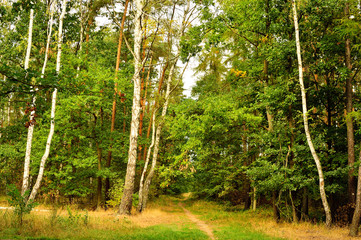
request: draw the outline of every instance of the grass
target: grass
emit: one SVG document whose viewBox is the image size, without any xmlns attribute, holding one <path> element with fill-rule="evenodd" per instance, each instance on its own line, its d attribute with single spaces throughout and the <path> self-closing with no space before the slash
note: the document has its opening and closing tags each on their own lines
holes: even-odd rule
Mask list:
<svg viewBox="0 0 361 240">
<path fill-rule="evenodd" d="M 200 230 L 184 228 L 180 228 L 177 226 L 172 225 L 168 226 L 162 225 L 129 230 L 122 229 L 104 230 L 93 229 L 79 230 L 72 233 L 68 231 L 64 232 L 63 230 L 58 236 L 49 236 L 39 235 L 34 237 L 24 233 L 25 232 L 20 232 L 16 229 L 9 229 L 1 234 L 0 237 L 1 239 L 5 239 L 9 238 L 14 239 L 80 239 L 99 239 L 116 240 L 120 239 L 125 240 L 138 240 L 136 239 L 143 240 L 143 239 L 150 240 L 165 240 L 190 239 L 194 240 L 201 239 L 208 239 L 206 235 L 201 232 Z"/>
<path fill-rule="evenodd" d="M 111 211 L 100 211 L 90 212 L 77 210 L 71 207 L 50 211 L 39 211 L 41 207 L 38 208 L 30 214 L 25 216 L 23 225 L 19 226 L 11 210 L 0 211 L 0 239 L 126 239 L 156 239 L 163 240 L 190 239 L 208 239 L 207 235 L 200 230 L 183 216 L 183 211 L 168 200 L 162 199 L 150 205 L 150 209 L 141 214 L 128 217 L 118 217 Z"/>
<path fill-rule="evenodd" d="M 141 214 L 136 214 L 126 217 L 118 217 L 111 211 L 83 211 L 68 207 L 51 211 L 39 211 L 40 207 L 25 217 L 23 226 L 18 226 L 11 210 L 0 210 L 0 239 L 109 239 L 122 239 L 126 240 L 149 239 L 165 240 L 190 239 L 200 240 L 209 238 L 199 227 L 186 216 L 179 203 L 189 210 L 211 228 L 216 238 L 220 240 L 252 239 L 261 240 L 294 239 L 348 239 L 347 235 L 348 231 L 346 228 L 335 228 L 329 229 L 321 225 L 314 225 L 310 223 L 304 223 L 294 224 L 285 222 L 277 224 L 272 219 L 271 209 L 259 208 L 255 211 L 243 211 L 239 209 L 231 209 L 213 202 L 198 200 L 186 200 L 179 198 L 164 196 L 149 204 L 148 209 Z"/>
<path fill-rule="evenodd" d="M 245 239 L 270 240 L 287 239 L 279 237 L 275 234 L 270 234 L 266 231 L 262 231 L 262 229 L 256 229 L 252 226 L 251 221 L 258 221 L 265 218 L 269 219 L 270 215 L 269 211 L 260 211 L 255 215 L 247 211 L 227 211 L 226 206 L 219 205 L 213 202 L 209 202 L 200 200 L 194 201 L 190 200 L 185 202 L 185 206 L 192 212 L 214 229 L 214 234 L 217 239 L 232 240 Z"/>
<path fill-rule="evenodd" d="M 184 202 L 184 205 L 191 211 L 215 230 L 214 233 L 218 239 L 298 239 L 322 239 L 333 240 L 356 239 L 348 237 L 348 228 L 333 227 L 330 229 L 322 224 L 313 224 L 308 222 L 292 223 L 286 222 L 276 223 L 272 218 L 272 209 L 259 207 L 256 211 L 249 210 L 245 211 L 231 208 L 211 202 L 199 200 L 189 200 Z"/>
</svg>

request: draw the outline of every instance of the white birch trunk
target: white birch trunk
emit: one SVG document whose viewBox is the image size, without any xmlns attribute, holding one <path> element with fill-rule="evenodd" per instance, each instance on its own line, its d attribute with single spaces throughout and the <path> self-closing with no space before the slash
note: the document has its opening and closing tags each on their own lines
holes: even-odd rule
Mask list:
<svg viewBox="0 0 361 240">
<path fill-rule="evenodd" d="M 319 177 L 319 186 L 321 198 L 324 209 L 326 216 L 326 224 L 329 228 L 332 222 L 331 213 L 327 200 L 324 184 L 324 178 L 321 163 L 315 150 L 311 137 L 308 124 L 307 113 L 307 107 L 306 94 L 304 86 L 303 77 L 303 72 L 301 52 L 299 33 L 299 29 L 298 22 L 296 5 L 295 0 L 292 0 L 293 14 L 294 20 L 295 32 L 297 52 L 298 63 L 299 77 L 300 86 L 301 90 L 302 100 L 303 118 L 305 131 L 308 144 L 316 165 Z"/>
<path fill-rule="evenodd" d="M 180 54 L 180 47 L 178 41 L 177 52 L 176 56 L 172 65 L 168 76 L 166 92 L 165 101 L 162 111 L 161 117 L 156 132 L 156 136 L 153 153 L 152 163 L 151 168 L 145 181 L 144 186 L 142 190 L 142 195 L 140 198 L 143 202 L 139 201 L 140 209 L 144 209 L 146 208 L 151 182 L 154 175 L 155 170 L 157 162 L 159 147 L 160 138 L 167 111 L 168 106 L 171 93 L 171 84 L 176 64 L 177 64 Z M 190 1 L 187 1 L 187 6 L 184 14 L 180 31 L 180 38 L 182 37 L 187 24 L 186 21 L 187 15 L 189 11 L 190 5 Z"/>
<path fill-rule="evenodd" d="M 138 212 L 142 212 L 143 210 L 143 203 L 142 205 L 143 199 L 144 181 L 145 174 L 146 174 L 150 158 L 151 152 L 155 142 L 155 119 L 156 111 L 154 111 L 152 117 L 152 138 L 151 143 L 148 149 L 146 160 L 142 173 L 140 181 L 139 198 L 138 208 L 137 210 Z"/>
<path fill-rule="evenodd" d="M 44 171 L 46 161 L 49 155 L 52 138 L 54 133 L 55 125 L 55 119 L 54 121 L 55 115 L 56 102 L 57 92 L 57 88 L 55 88 L 52 95 L 51 119 L 49 135 L 48 136 L 45 151 L 40 163 L 40 166 L 38 176 L 35 184 L 29 197 L 28 203 L 29 203 L 35 199 L 37 193 L 41 183 Z M 63 34 L 62 35 L 63 28 L 63 20 L 66 12 L 66 8 L 67 0 L 63 0 L 62 5 L 62 11 L 59 19 L 58 42 L 58 48 L 56 64 L 56 72 L 58 75 L 60 71 L 61 61 L 62 42 Z"/>
<path fill-rule="evenodd" d="M 29 67 L 30 56 L 31 52 L 32 38 L 33 26 L 34 14 L 34 10 L 32 9 L 30 10 L 29 25 L 28 40 L 27 45 L 27 49 L 25 59 L 24 68 L 26 71 Z"/>
<path fill-rule="evenodd" d="M 355 210 L 353 215 L 352 222 L 350 226 L 350 230 L 349 235 L 355 237 L 358 235 L 359 226 L 361 213 L 361 164 L 359 165 L 358 176 L 356 194 L 356 201 Z M 361 150 L 360 152 L 359 161 L 361 160 Z"/>
<path fill-rule="evenodd" d="M 53 0 L 50 7 L 50 15 L 49 24 L 48 22 L 49 27 L 48 31 L 46 47 L 45 52 L 44 61 L 41 74 L 41 78 L 44 78 L 45 71 L 47 64 L 48 58 L 48 54 L 50 46 L 51 38 L 53 23 L 54 7 L 56 4 L 56 0 Z"/>
<path fill-rule="evenodd" d="M 141 89 L 140 82 L 141 84 L 140 74 L 142 66 L 141 65 L 141 50 L 142 34 L 141 21 L 143 13 L 144 4 L 144 0 L 135 0 L 136 10 L 134 21 L 135 28 L 134 31 L 134 58 L 135 71 L 133 76 L 134 90 L 132 112 L 132 116 L 130 138 L 129 150 L 128 155 L 128 162 L 123 195 L 119 209 L 118 214 L 125 214 L 129 215 L 131 213 L 132 203 L 132 197 L 134 190 L 134 180 L 135 176 L 138 142 L 138 135 L 139 123 L 141 107 L 140 105 Z"/>
<path fill-rule="evenodd" d="M 168 78 L 167 83 L 166 96 L 166 100 L 163 107 L 162 112 L 158 126 L 156 132 L 156 138 L 155 140 L 151 167 L 144 184 L 144 186 L 142 190 L 142 195 L 139 200 L 139 205 L 142 206 L 138 208 L 142 209 L 142 210 L 146 208 L 151 182 L 155 171 L 159 149 L 160 136 L 161 136 L 162 129 L 167 111 L 168 105 L 169 105 L 170 93 L 171 93 L 170 88 L 171 83 L 176 63 L 179 55 L 177 55 L 177 57 L 174 63 L 171 67 Z"/>
<path fill-rule="evenodd" d="M 31 146 L 33 134 L 33 129 L 32 125 L 33 117 L 31 114 L 30 119 L 30 125 L 28 131 L 27 144 L 24 163 L 23 183 L 21 193 L 23 197 L 25 193 L 28 190 L 29 186 L 29 176 L 30 162 Z M 32 8 L 30 11 L 29 30 L 28 37 L 28 41 L 25 59 L 24 68 L 26 71 L 29 67 L 30 55 L 31 51 L 32 39 L 33 25 L 34 11 Z"/>
<path fill-rule="evenodd" d="M 83 35 L 84 29 L 84 15 L 82 5 L 82 0 L 80 0 L 80 4 L 81 20 L 80 31 L 79 48 L 79 53 L 81 53 L 82 47 L 83 37 L 84 39 Z M 77 71 L 76 78 L 78 78 L 80 69 L 80 64 L 78 64 L 77 67 Z"/>
<path fill-rule="evenodd" d="M 36 96 L 34 95 L 32 99 L 30 118 L 29 123 L 27 139 L 26 153 L 25 157 L 24 172 L 24 180 L 25 178 L 25 173 L 29 178 L 30 163 L 32 144 L 33 134 L 35 123 L 34 118 L 35 120 L 35 114 Z M 41 73 L 41 78 L 45 77 L 44 76 L 48 58 L 48 53 L 50 45 L 51 36 L 53 20 L 53 8 L 55 4 L 50 5 L 50 16 L 48 33 L 44 61 Z M 22 194 L 26 193 L 25 192 L 29 187 L 29 180 L 27 180 L 27 186 L 24 187 L 23 190 Z M 30 56 L 30 52 L 27 52 L 27 60 Z M 38 90 L 36 87 L 35 92 Z M 28 44 L 28 48 L 30 47 Z M 33 92 L 32 88 L 31 91 Z"/>
</svg>

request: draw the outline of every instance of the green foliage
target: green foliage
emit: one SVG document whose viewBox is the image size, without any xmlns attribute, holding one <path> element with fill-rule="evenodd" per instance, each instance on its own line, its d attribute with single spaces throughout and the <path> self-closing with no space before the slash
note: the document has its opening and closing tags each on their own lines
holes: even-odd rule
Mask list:
<svg viewBox="0 0 361 240">
<path fill-rule="evenodd" d="M 118 178 L 114 183 L 111 189 L 110 188 L 109 197 L 110 198 L 106 203 L 107 205 L 113 208 L 115 208 L 119 207 L 123 195 L 124 187 L 124 180 L 120 178 Z M 139 197 L 137 193 L 136 192 L 133 196 L 132 204 L 135 208 L 138 205 L 139 201 Z"/>
<path fill-rule="evenodd" d="M 124 180 L 122 179 L 118 179 L 114 184 L 109 193 L 109 196 L 110 200 L 108 200 L 106 204 L 113 208 L 119 207 L 123 193 L 124 187 Z"/>
<path fill-rule="evenodd" d="M 181 60 L 186 61 L 193 56 L 199 64 L 193 69 L 200 75 L 192 92 L 192 98 L 183 98 L 179 87 L 174 92 L 177 96 L 172 98 L 161 139 L 158 170 L 151 192 L 156 195 L 163 191 L 172 194 L 194 191 L 197 196 L 225 201 L 230 205 L 241 205 L 247 200 L 254 186 L 257 190 L 257 197 L 266 201 L 274 191 L 279 197 L 278 205 L 288 219 L 290 215 L 291 200 L 300 208 L 302 192 L 306 188 L 308 197 L 314 199 L 316 208 L 319 198 L 317 172 L 307 145 L 303 127 L 293 24 L 291 16 L 291 2 L 283 0 L 236 0 L 214 1 L 195 1 L 195 10 L 200 12 L 199 18 L 182 39 L 173 39 L 181 45 Z M 128 151 L 133 89 L 131 78 L 134 72 L 132 53 L 123 45 L 118 74 L 114 76 L 119 30 L 114 23 L 102 26 L 94 19 L 101 14 L 100 9 L 111 2 L 101 0 L 81 9 L 77 2 L 69 1 L 64 23 L 61 72 L 55 73 L 58 21 L 54 21 L 54 26 L 45 75 L 40 76 L 46 43 L 49 7 L 45 1 L 18 1 L 0 6 L 0 123 L 0 191 L 4 191 L 7 184 L 18 183 L 21 176 L 29 118 L 30 104 L 36 96 L 36 115 L 30 176 L 35 179 L 49 131 L 51 94 L 55 87 L 59 90 L 55 120 L 56 126 L 39 198 L 72 202 L 78 200 L 90 203 L 97 190 L 97 178 L 109 178 L 112 188 L 108 205 L 114 207 L 119 205 L 123 190 L 124 178 Z M 314 144 L 322 162 L 328 196 L 334 200 L 333 209 L 344 203 L 349 169 L 357 169 L 357 164 L 348 167 L 345 119 L 351 117 L 355 120 L 356 150 L 360 147 L 356 140 L 360 137 L 360 114 L 356 111 L 361 108 L 358 68 L 361 50 L 359 2 L 350 0 L 350 17 L 344 13 L 345 1 L 329 0 L 299 1 L 299 18 L 309 121 Z M 142 95 L 147 95 L 143 129 L 148 128 L 152 103 L 165 93 L 165 86 L 157 91 L 158 66 L 166 59 L 173 59 L 170 43 L 165 35 L 169 34 L 175 38 L 180 34 L 177 27 L 170 29 L 170 23 L 161 15 L 168 16 L 172 8 L 171 3 L 167 2 L 160 5 L 151 3 L 144 11 L 148 13 L 146 49 L 154 39 L 151 53 L 154 66 Z M 30 8 L 35 10 L 33 42 L 29 69 L 24 70 L 23 63 L 26 48 Z M 345 117 L 345 82 L 351 78 L 354 85 L 353 112 Z M 352 70 L 345 66 L 345 39 L 351 40 Z M 124 34 L 132 45 L 133 25 L 128 18 Z M 115 131 L 110 131 L 113 99 L 116 103 Z M 21 197 L 12 192 L 13 203 L 25 213 L 27 209 L 20 205 Z M 139 149 L 149 145 L 150 139 L 144 134 L 139 139 Z M 154 8 L 161 17 L 157 23 L 152 18 Z M 136 172 L 140 172 L 144 162 L 138 161 Z M 142 77 L 145 81 L 149 68 L 145 67 Z M 84 32 L 83 43 L 79 41 L 81 28 Z M 153 34 L 159 22 L 159 35 Z M 54 18 L 59 18 L 58 4 Z M 107 160 L 111 153 L 112 159 L 110 167 Z M 136 193 L 132 204 L 138 203 Z M 165 78 L 169 73 L 169 67 L 165 72 Z M 75 213 L 72 221 L 79 218 Z"/>
<path fill-rule="evenodd" d="M 10 205 L 10 206 L 14 207 L 14 213 L 17 217 L 18 218 L 18 222 L 21 226 L 23 222 L 23 219 L 24 215 L 29 214 L 33 208 L 37 206 L 39 204 L 35 202 L 28 202 L 27 200 L 30 193 L 30 191 L 29 190 L 24 193 L 24 195 L 21 195 L 20 191 L 17 189 L 15 185 L 8 185 L 7 188 L 8 189 L 7 194 L 9 197 L 8 201 Z"/>
<path fill-rule="evenodd" d="M 73 225 L 77 225 L 81 223 L 86 226 L 89 222 L 89 217 L 88 212 L 86 209 L 86 213 L 83 215 L 77 212 L 73 213 L 69 206 L 67 206 L 68 217 L 67 221 L 67 225 L 71 226 Z"/>
</svg>

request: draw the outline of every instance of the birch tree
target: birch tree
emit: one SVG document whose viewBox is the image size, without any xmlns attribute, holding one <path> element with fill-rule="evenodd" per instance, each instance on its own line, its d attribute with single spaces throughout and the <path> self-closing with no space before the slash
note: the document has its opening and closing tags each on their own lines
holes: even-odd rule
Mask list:
<svg viewBox="0 0 361 240">
<path fill-rule="evenodd" d="M 135 5 L 136 9 L 134 21 L 134 69 L 133 81 L 134 87 L 134 91 L 132 107 L 132 116 L 130 134 L 128 157 L 128 161 L 126 174 L 125 181 L 124 190 L 119 209 L 118 214 L 125 214 L 129 215 L 131 213 L 132 201 L 132 197 L 134 190 L 134 183 L 136 166 L 138 142 L 138 137 L 139 121 L 141 108 L 140 103 L 141 93 L 141 89 L 140 82 L 141 84 L 140 73 L 142 68 L 141 57 L 141 52 L 142 30 L 141 23 L 143 12 L 144 4 L 144 0 L 135 0 Z"/>
<path fill-rule="evenodd" d="M 24 196 L 29 187 L 29 177 L 30 163 L 31 147 L 33 135 L 33 131 L 34 123 L 33 125 L 34 117 L 34 113 L 35 113 L 32 109 L 30 116 L 30 125 L 29 125 L 27 141 L 26 151 L 24 163 L 24 167 L 23 180 L 21 193 L 23 197 Z M 30 9 L 28 37 L 27 43 L 27 47 L 25 59 L 24 68 L 26 71 L 29 67 L 30 56 L 31 50 L 32 40 L 33 26 L 34 14 L 34 10 Z M 32 105 L 33 107 L 35 100 L 33 96 Z"/>
<path fill-rule="evenodd" d="M 32 99 L 30 117 L 28 130 L 27 141 L 25 160 L 24 169 L 24 181 L 27 177 L 27 183 L 23 184 L 22 195 L 24 195 L 26 190 L 27 192 L 29 185 L 28 181 L 29 183 L 28 177 L 29 179 L 30 162 L 31 156 L 32 142 L 35 123 L 36 123 L 35 118 L 36 93 L 38 89 L 36 87 L 34 95 Z M 48 30 L 46 46 L 45 52 L 44 61 L 41 73 L 41 78 L 43 78 L 45 73 L 46 65 L 47 67 L 48 54 L 50 46 L 52 29 L 53 23 L 53 16 L 55 4 L 53 0 L 50 4 L 49 13 L 50 11 L 50 17 L 48 25 Z M 28 58 L 28 54 L 27 52 L 27 56 Z M 25 67 L 28 68 L 28 66 Z M 29 35 L 30 37 L 30 32 Z M 29 44 L 28 47 L 29 49 Z"/>
<path fill-rule="evenodd" d="M 55 88 L 52 94 L 51 117 L 50 128 L 47 140 L 44 154 L 41 159 L 39 170 L 39 171 L 36 182 L 33 188 L 29 197 L 28 203 L 34 200 L 38 191 L 39 190 L 42 179 L 44 172 L 46 160 L 47 160 L 50 152 L 50 148 L 52 139 L 54 133 L 55 125 L 55 113 L 57 94 L 57 88 Z M 59 75 L 61 64 L 62 43 L 63 33 L 63 20 L 66 12 L 66 8 L 67 0 L 63 0 L 62 3 L 62 10 L 61 14 L 59 18 L 59 22 L 58 37 L 57 48 L 56 71 L 57 75 Z"/>
<path fill-rule="evenodd" d="M 144 166 L 140 180 L 139 193 L 139 201 L 137 209 L 138 212 L 142 212 L 144 208 L 143 199 L 144 193 L 143 195 L 144 185 L 144 181 L 145 177 L 148 167 L 150 159 L 152 149 L 154 145 L 155 141 L 155 128 L 156 130 L 155 121 L 155 113 L 153 113 L 151 117 L 151 123 L 150 123 L 152 130 L 152 136 L 151 143 L 147 151 L 147 154 Z"/>
<path fill-rule="evenodd" d="M 351 222 L 349 235 L 354 237 L 358 235 L 358 232 L 361 214 L 361 165 L 359 165 L 358 176 L 356 194 L 356 201 L 355 210 L 353 214 L 352 222 Z M 360 151 L 360 156 L 359 161 L 361 161 L 361 153 Z"/>
<path fill-rule="evenodd" d="M 165 101 L 157 128 L 155 137 L 153 154 L 151 167 L 147 176 L 144 183 L 141 180 L 139 195 L 140 195 L 139 200 L 138 211 L 142 212 L 141 211 L 146 208 L 151 182 L 153 178 L 155 171 L 158 156 L 160 139 L 167 111 L 169 104 L 170 97 L 173 90 L 171 90 L 171 84 L 175 70 L 180 54 L 180 50 L 179 41 L 176 47 L 178 49 L 170 69 L 167 81 L 166 90 Z M 191 16 L 188 16 L 190 9 L 190 1 L 188 1 L 186 6 L 181 24 L 179 40 L 184 34 L 184 32 L 189 23 L 187 20 Z M 173 15 L 171 21 L 173 21 Z M 186 64 L 185 68 L 188 66 Z M 172 49 L 172 46 L 169 47 Z M 151 147 L 150 148 L 148 151 L 150 151 Z M 174 15 L 174 8 L 173 13 Z"/>
<path fill-rule="evenodd" d="M 311 137 L 309 129 L 307 114 L 307 104 L 306 93 L 303 80 L 303 70 L 301 52 L 298 21 L 296 5 L 296 1 L 292 0 L 293 15 L 294 21 L 295 33 L 297 53 L 298 64 L 299 78 L 302 100 L 302 107 L 304 127 L 307 140 L 310 150 L 315 162 L 317 169 L 319 177 L 319 188 L 322 202 L 323 206 L 326 216 L 326 226 L 330 227 L 332 221 L 330 208 L 327 199 L 325 191 L 324 180 L 323 172 L 321 163 L 319 158 L 315 150 Z"/>
</svg>

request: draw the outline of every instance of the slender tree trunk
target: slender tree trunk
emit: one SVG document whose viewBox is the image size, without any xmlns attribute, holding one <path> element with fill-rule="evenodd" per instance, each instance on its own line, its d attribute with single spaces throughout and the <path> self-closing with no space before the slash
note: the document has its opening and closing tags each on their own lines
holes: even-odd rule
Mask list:
<svg viewBox="0 0 361 240">
<path fill-rule="evenodd" d="M 155 169 L 157 162 L 159 147 L 160 138 L 167 111 L 168 106 L 171 93 L 171 83 L 176 65 L 180 55 L 180 45 L 177 46 L 178 51 L 176 55 L 175 59 L 171 66 L 168 77 L 166 93 L 164 106 L 163 107 L 162 112 L 158 126 L 156 130 L 156 134 L 153 153 L 152 163 L 151 168 L 144 183 L 142 198 L 142 202 L 139 202 L 138 208 L 142 209 L 142 210 L 146 208 L 148 199 L 149 191 L 152 179 L 154 175 Z M 186 25 L 186 17 L 189 11 L 190 1 L 187 1 L 187 6 L 183 16 L 182 25 L 180 31 L 180 37 L 183 36 Z M 174 15 L 174 9 L 173 12 Z M 172 17 L 173 20 L 173 14 Z M 171 45 L 170 48 L 171 50 Z"/>
<path fill-rule="evenodd" d="M 350 230 L 349 235 L 354 237 L 357 236 L 359 227 L 361 212 L 360 207 L 361 209 L 361 163 L 359 166 L 358 175 L 357 186 L 356 203 L 355 210 L 353 215 L 352 222 L 350 226 Z M 361 150 L 360 153 L 359 161 L 361 161 Z"/>
<path fill-rule="evenodd" d="M 12 94 L 11 92 L 9 95 L 9 97 L 7 107 L 7 126 L 10 126 L 11 124 L 11 100 L 13 95 Z"/>
<path fill-rule="evenodd" d="M 93 13 L 92 4 L 93 6 L 93 0 L 90 0 L 89 5 L 90 5 L 88 9 L 88 21 L 86 31 L 85 42 L 88 43 L 90 38 L 90 27 L 92 26 L 94 18 Z M 86 54 L 87 56 L 89 51 L 89 47 L 87 44 L 86 46 Z"/>
<path fill-rule="evenodd" d="M 301 216 L 301 220 L 302 219 L 306 220 L 308 217 L 308 190 L 305 186 L 303 189 L 302 198 Z"/>
<path fill-rule="evenodd" d="M 280 214 L 277 203 L 277 192 L 279 191 L 273 191 L 272 194 L 273 213 L 273 217 L 276 222 L 279 222 L 280 218 Z M 269 31 L 271 23 L 269 15 L 270 8 L 270 4 L 269 0 L 267 0 L 266 3 L 265 7 L 266 17 L 266 35 L 268 36 Z M 269 106 L 266 106 L 266 112 L 268 124 L 268 130 L 271 134 L 273 131 L 273 116 L 272 114 Z M 269 67 L 269 63 L 267 59 L 264 60 L 263 68 L 265 85 L 269 87 L 269 73 L 268 71 Z M 266 43 L 267 45 L 267 40 Z"/>
<path fill-rule="evenodd" d="M 31 109 L 30 119 L 29 124 L 27 139 L 26 153 L 25 154 L 24 166 L 23 181 L 21 194 L 24 196 L 29 187 L 29 183 L 30 161 L 31 149 L 33 134 L 33 119 L 34 115 L 32 114 L 33 110 Z M 28 40 L 28 41 L 26 54 L 24 68 L 26 71 L 29 67 L 30 56 L 31 50 L 32 41 L 33 23 L 34 15 L 34 11 L 32 8 L 30 11 L 29 23 Z M 34 99 L 31 101 L 34 102 Z"/>
<path fill-rule="evenodd" d="M 4 116 L 4 111 L 5 110 L 1 109 L 1 128 L 5 127 L 4 126 L 5 117 Z M 0 139 L 2 137 L 2 133 L 0 131 Z"/>
<path fill-rule="evenodd" d="M 139 199 L 137 211 L 140 212 L 141 212 L 144 210 L 143 201 L 144 180 L 145 174 L 146 174 L 150 158 L 152 148 L 153 148 L 155 140 L 155 112 L 154 114 L 153 112 L 150 126 L 152 126 L 153 130 L 152 134 L 152 138 L 150 146 L 149 146 L 147 154 L 143 171 L 141 177 L 140 181 L 139 194 Z"/>
<path fill-rule="evenodd" d="M 99 176 L 97 178 L 97 188 L 96 207 L 98 210 L 101 206 L 102 187 L 102 178 L 103 177 Z M 99 144 L 100 143 L 96 142 L 97 153 L 98 157 L 98 171 L 102 170 L 101 169 L 102 154 L 102 150 L 99 146 Z"/>
<path fill-rule="evenodd" d="M 133 76 L 134 90 L 132 110 L 132 118 L 131 127 L 129 148 L 127 169 L 123 194 L 118 214 L 125 214 L 129 215 L 131 213 L 132 203 L 132 197 L 134 190 L 134 185 L 136 165 L 137 156 L 138 134 L 139 124 L 140 110 L 140 72 L 142 67 L 141 64 L 141 46 L 142 36 L 141 21 L 143 13 L 144 4 L 143 0 L 135 0 L 136 10 L 134 21 L 135 28 L 134 29 L 134 52 L 135 56 L 134 63 L 135 71 Z"/>
<path fill-rule="evenodd" d="M 98 140 L 97 139 L 96 129 L 97 121 L 97 117 L 95 113 L 94 114 L 94 120 L 93 135 L 96 145 L 98 161 L 98 171 L 100 172 L 102 168 L 102 162 L 103 152 Z M 102 178 L 103 177 L 99 176 L 97 178 L 97 185 L 96 204 L 96 209 L 98 209 L 101 207 L 102 193 Z M 103 113 L 102 108 L 100 108 L 101 128 L 102 131 L 103 129 Z"/>
<path fill-rule="evenodd" d="M 273 213 L 273 219 L 277 222 L 281 221 L 280 220 L 280 214 L 277 204 L 277 193 L 278 192 L 274 191 L 272 193 L 272 197 Z"/>
<path fill-rule="evenodd" d="M 41 183 L 44 171 L 46 161 L 49 155 L 50 151 L 50 147 L 55 127 L 55 112 L 57 92 L 57 88 L 55 88 L 52 95 L 51 119 L 49 135 L 48 136 L 46 144 L 46 148 L 43 156 L 42 157 L 40 164 L 38 176 L 35 184 L 29 197 L 28 203 L 34 200 L 35 198 Z M 58 75 L 60 71 L 61 61 L 62 44 L 63 32 L 63 20 L 66 12 L 66 8 L 67 0 L 63 0 L 62 5 L 62 10 L 61 14 L 59 18 L 58 41 L 58 48 L 56 64 L 56 72 Z"/>
<path fill-rule="evenodd" d="M 293 13 L 295 29 L 296 42 L 299 74 L 299 78 L 301 90 L 302 100 L 303 118 L 305 131 L 308 144 L 313 157 L 316 164 L 319 177 L 319 185 L 321 198 L 324 209 L 326 216 L 326 226 L 330 227 L 332 222 L 331 213 L 327 199 L 325 191 L 323 172 L 322 168 L 321 163 L 315 150 L 311 137 L 308 124 L 307 111 L 307 107 L 306 94 L 304 86 L 303 77 L 303 72 L 301 52 L 300 42 L 299 35 L 299 31 L 297 13 L 296 4 L 295 0 L 292 0 Z"/>
<path fill-rule="evenodd" d="M 35 94 L 34 94 L 30 108 L 30 118 L 28 128 L 27 142 L 25 159 L 24 172 L 24 180 L 26 174 L 29 178 L 30 161 L 32 145 L 33 134 L 35 123 L 36 123 L 35 118 L 35 110 L 36 98 Z M 47 41 L 46 45 L 44 61 L 41 74 L 41 78 L 44 78 L 45 71 L 47 64 L 48 56 L 48 52 L 50 47 L 51 37 L 53 22 L 53 16 L 55 3 L 52 3 L 50 7 L 50 17 L 48 25 L 48 30 Z M 28 64 L 30 55 L 30 51 L 28 51 L 27 51 L 26 59 L 27 59 L 25 67 L 28 68 Z M 27 185 L 23 190 L 22 194 L 24 195 L 25 191 L 29 188 L 29 180 L 27 180 Z M 30 41 L 28 43 L 28 50 L 31 48 L 31 37 L 32 39 L 30 32 L 29 33 L 29 37 Z M 35 92 L 38 90 L 36 87 Z M 24 182 L 23 185 L 24 187 Z"/>
<path fill-rule="evenodd" d="M 251 205 L 251 198 L 250 194 L 251 190 L 251 184 L 250 180 L 244 172 L 242 177 L 243 179 L 243 188 L 242 186 L 243 191 L 242 191 L 244 206 L 244 210 L 246 210 L 250 209 Z M 242 140 L 243 156 L 244 154 L 243 160 L 244 158 L 243 166 L 247 167 L 249 165 L 248 154 L 247 132 L 247 128 L 245 123 L 243 123 L 243 131 Z"/>
<path fill-rule="evenodd" d="M 257 206 L 257 200 L 256 193 L 256 189 L 257 188 L 253 187 L 253 191 L 252 204 L 252 210 L 255 211 Z"/>
<path fill-rule="evenodd" d="M 167 87 L 164 106 L 163 107 L 162 112 L 159 123 L 156 130 L 156 134 L 153 153 L 152 162 L 151 168 L 146 178 L 142 191 L 142 202 L 139 201 L 138 209 L 144 210 L 146 208 L 149 192 L 151 182 L 154 175 L 155 169 L 157 163 L 157 159 L 159 150 L 159 145 L 162 129 L 165 119 L 169 102 L 171 91 L 170 87 L 174 72 L 177 61 L 179 56 L 179 51 L 175 60 L 175 61 L 172 65 L 169 74 L 167 82 Z M 156 113 L 154 111 L 153 119 Z"/>
<path fill-rule="evenodd" d="M 152 66 L 153 56 L 151 56 L 149 69 L 148 70 L 146 81 L 145 91 L 144 94 L 144 98 L 142 106 L 142 115 L 145 115 L 146 109 L 145 103 L 147 99 L 148 86 L 149 84 L 150 79 L 150 75 L 152 68 Z M 145 162 L 146 158 L 147 147 L 145 144 L 143 152 L 144 151 L 143 159 Z M 149 135 L 147 130 L 147 136 L 146 134 L 147 139 L 149 139 Z M 150 122 L 148 128 L 152 125 Z M 150 119 L 152 119 L 151 117 Z M 149 112 L 148 113 L 149 115 Z"/>
<path fill-rule="evenodd" d="M 115 70 L 115 75 L 116 81 L 118 78 L 118 74 L 120 62 L 121 52 L 122 43 L 123 37 L 124 25 L 126 17 L 127 10 L 129 2 L 129 0 L 126 0 L 124 8 L 119 36 L 116 65 Z M 116 104 L 116 102 L 118 87 L 117 83 L 115 83 L 115 91 L 113 101 L 112 111 L 111 132 L 113 132 L 115 127 Z M 109 200 L 110 180 L 108 177 L 105 180 L 105 197 L 106 201 Z M 109 149 L 107 158 L 106 167 L 110 169 L 112 156 L 112 152 L 111 150 L 112 146 L 110 146 L 110 151 Z M 113 143 L 113 139 L 111 139 L 111 143 Z"/>
<path fill-rule="evenodd" d="M 155 98 L 153 106 L 152 115 L 151 113 L 150 122 L 152 118 L 153 120 L 153 115 L 155 114 L 155 110 L 158 102 L 158 100 L 165 75 L 165 72 L 168 66 L 168 61 L 163 69 L 161 77 L 159 81 L 158 90 L 158 96 L 156 97 Z M 149 140 L 150 133 L 152 126 L 152 124 L 149 124 L 147 132 L 147 137 Z M 147 151 L 147 147 L 145 147 L 144 152 L 144 156 L 145 156 Z"/>
<path fill-rule="evenodd" d="M 348 157 L 348 163 L 350 170 L 348 174 L 348 193 L 349 203 L 355 204 L 356 196 L 355 197 L 356 189 L 356 179 L 354 175 L 354 171 L 353 169 L 355 161 L 354 140 L 354 133 L 353 120 L 351 116 L 350 116 L 353 111 L 352 102 L 353 95 L 352 82 L 352 78 L 350 75 L 346 80 L 346 119 L 347 135 Z M 352 70 L 351 59 L 351 45 L 350 40 L 348 37 L 345 42 L 345 58 L 346 66 L 350 71 Z M 345 13 L 346 17 L 349 17 L 349 2 L 347 2 L 345 8 Z"/>
<path fill-rule="evenodd" d="M 294 165 L 294 155 L 293 151 L 294 141 L 294 122 L 292 112 L 292 105 L 289 105 L 288 110 L 288 121 L 290 132 L 290 144 L 288 145 L 289 151 L 286 157 L 286 161 L 288 161 L 290 169 L 293 169 Z M 297 223 L 299 219 L 299 214 L 297 214 L 301 211 L 298 211 L 299 204 L 297 202 L 299 201 L 295 201 L 297 198 L 297 191 L 290 191 L 289 194 L 292 205 L 292 208 L 293 222 Z"/>
<path fill-rule="evenodd" d="M 79 10 L 81 15 L 80 18 L 80 30 L 79 47 L 78 52 L 80 52 L 81 53 L 84 35 L 84 18 L 83 7 L 82 0 L 80 0 L 79 3 L 80 4 L 80 8 Z M 80 70 L 80 62 L 77 66 L 77 71 L 76 78 L 78 78 Z"/>
</svg>

